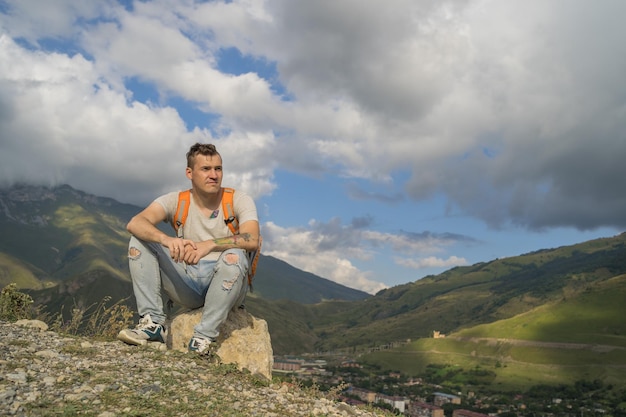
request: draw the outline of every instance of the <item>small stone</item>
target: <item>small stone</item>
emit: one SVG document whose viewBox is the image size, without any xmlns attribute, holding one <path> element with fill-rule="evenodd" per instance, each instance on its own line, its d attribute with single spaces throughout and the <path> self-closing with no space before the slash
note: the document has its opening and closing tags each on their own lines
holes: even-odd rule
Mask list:
<svg viewBox="0 0 626 417">
<path fill-rule="evenodd" d="M 12 401 L 13 399 L 16 395 L 16 391 L 13 389 L 9 388 L 0 392 L 0 402 L 6 403 Z"/>
<path fill-rule="evenodd" d="M 25 383 L 27 380 L 27 376 L 25 373 L 21 372 L 19 373 L 14 373 L 6 374 L 6 379 L 10 381 L 21 383 Z"/>
<path fill-rule="evenodd" d="M 54 385 L 57 380 L 55 377 L 49 376 L 47 376 L 42 379 L 43 383 L 48 386 Z"/>
<path fill-rule="evenodd" d="M 36 356 L 47 358 L 54 358 L 59 356 L 60 355 L 56 352 L 51 350 L 43 350 L 35 353 Z"/>
<path fill-rule="evenodd" d="M 48 329 L 48 325 L 44 322 L 40 320 L 34 320 L 22 319 L 15 322 L 16 325 L 26 327 L 33 329 L 37 329 L 41 331 L 47 331 Z"/>
</svg>

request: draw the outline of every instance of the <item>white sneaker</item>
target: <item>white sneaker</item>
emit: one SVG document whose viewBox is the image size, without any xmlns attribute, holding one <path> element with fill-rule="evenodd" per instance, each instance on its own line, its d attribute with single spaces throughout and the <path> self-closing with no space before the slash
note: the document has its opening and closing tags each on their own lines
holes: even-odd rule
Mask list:
<svg viewBox="0 0 626 417">
<path fill-rule="evenodd" d="M 201 355 L 215 356 L 217 351 L 217 343 L 209 339 L 198 337 L 192 337 L 189 343 L 188 348 L 189 352 L 195 352 Z"/>
<path fill-rule="evenodd" d="M 165 343 L 165 339 L 167 335 L 167 331 L 163 325 L 152 322 L 150 315 L 148 314 L 141 318 L 135 329 L 124 329 L 119 332 L 117 338 L 126 343 L 134 345 L 144 345 L 149 342 L 156 342 Z"/>
</svg>

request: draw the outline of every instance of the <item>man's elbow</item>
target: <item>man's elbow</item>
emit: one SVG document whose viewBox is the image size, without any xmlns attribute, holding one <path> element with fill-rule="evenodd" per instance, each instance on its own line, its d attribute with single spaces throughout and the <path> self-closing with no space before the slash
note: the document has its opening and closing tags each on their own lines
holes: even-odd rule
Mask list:
<svg viewBox="0 0 626 417">
<path fill-rule="evenodd" d="M 252 243 L 250 250 L 251 251 L 257 250 L 259 247 L 261 242 L 261 238 L 259 234 L 253 234 L 252 237 L 251 241 Z"/>
<path fill-rule="evenodd" d="M 136 216 L 135 216 L 127 223 L 126 228 L 126 229 L 129 233 L 134 234 L 133 232 L 135 223 L 136 221 Z"/>
<path fill-rule="evenodd" d="M 247 232 L 245 233 L 240 233 L 238 239 L 240 247 L 244 249 L 249 252 L 253 251 L 258 249 L 259 243 L 259 235 L 252 233 Z"/>
</svg>

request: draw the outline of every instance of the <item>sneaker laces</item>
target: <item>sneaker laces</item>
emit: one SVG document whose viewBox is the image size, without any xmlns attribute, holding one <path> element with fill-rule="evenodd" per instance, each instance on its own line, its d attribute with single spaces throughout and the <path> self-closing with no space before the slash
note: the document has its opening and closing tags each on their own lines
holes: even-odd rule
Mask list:
<svg viewBox="0 0 626 417">
<path fill-rule="evenodd" d="M 200 355 L 210 357 L 211 359 L 215 359 L 219 360 L 219 356 L 217 354 L 217 343 L 213 340 L 200 337 L 193 337 L 190 341 L 188 348 L 190 352 L 195 352 Z"/>
<path fill-rule="evenodd" d="M 206 339 L 202 338 L 195 338 L 195 343 L 194 343 L 197 348 L 197 351 L 203 353 L 211 353 L 211 340 Z"/>
<path fill-rule="evenodd" d="M 140 318 L 139 322 L 136 327 L 136 330 L 144 330 L 148 329 L 151 330 L 155 328 L 159 324 L 154 323 L 151 319 L 150 315 L 148 313 L 147 315 L 141 318 Z"/>
</svg>

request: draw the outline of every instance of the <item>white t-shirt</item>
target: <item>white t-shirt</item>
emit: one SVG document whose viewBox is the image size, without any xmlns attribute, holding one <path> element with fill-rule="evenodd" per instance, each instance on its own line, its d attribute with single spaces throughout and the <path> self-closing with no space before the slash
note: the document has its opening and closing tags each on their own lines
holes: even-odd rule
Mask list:
<svg viewBox="0 0 626 417">
<path fill-rule="evenodd" d="M 221 204 L 215 212 L 215 217 L 205 215 L 197 208 L 192 195 L 188 215 L 184 227 L 184 237 L 197 242 L 230 236 L 233 235 L 224 220 L 224 215 Z M 234 211 L 240 225 L 248 221 L 258 221 L 256 206 L 253 199 L 248 195 L 241 191 L 234 191 L 233 200 Z M 161 196 L 154 200 L 164 208 L 167 216 L 165 221 L 170 224 L 176 213 L 179 192 L 175 191 Z M 201 259 L 213 261 L 217 260 L 221 252 L 212 252 Z"/>
</svg>

